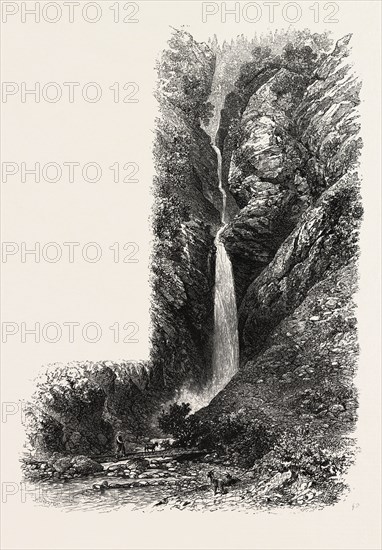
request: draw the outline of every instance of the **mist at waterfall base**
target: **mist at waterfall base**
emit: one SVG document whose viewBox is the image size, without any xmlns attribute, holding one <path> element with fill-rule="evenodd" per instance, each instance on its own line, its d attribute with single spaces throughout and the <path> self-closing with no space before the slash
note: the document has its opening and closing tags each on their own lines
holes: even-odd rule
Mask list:
<svg viewBox="0 0 382 550">
<path fill-rule="evenodd" d="M 176 402 L 180 403 L 184 402 L 190 404 L 192 413 L 208 405 L 212 400 L 228 383 L 237 371 L 239 362 L 239 347 L 237 321 L 237 312 L 235 291 L 232 266 L 229 257 L 223 244 L 220 240 L 220 236 L 226 225 L 226 194 L 222 182 L 222 164 L 221 153 L 217 145 L 212 145 L 218 157 L 218 173 L 219 189 L 222 196 L 221 227 L 215 236 L 216 256 L 214 300 L 214 323 L 212 369 L 211 379 L 204 387 L 197 391 L 184 387 L 177 393 Z"/>
</svg>

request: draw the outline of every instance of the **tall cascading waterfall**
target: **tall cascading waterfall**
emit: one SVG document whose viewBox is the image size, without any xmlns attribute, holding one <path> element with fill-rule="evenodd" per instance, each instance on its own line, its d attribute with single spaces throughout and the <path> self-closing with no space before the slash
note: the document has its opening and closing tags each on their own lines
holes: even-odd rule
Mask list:
<svg viewBox="0 0 382 550">
<path fill-rule="evenodd" d="M 214 300 L 214 324 L 212 370 L 211 379 L 207 385 L 197 392 L 186 389 L 181 390 L 177 397 L 177 402 L 189 402 L 194 412 L 208 405 L 211 401 L 227 384 L 238 370 L 239 360 L 239 347 L 236 300 L 232 265 L 223 243 L 221 242 L 220 237 L 227 223 L 226 208 L 227 197 L 222 182 L 222 163 L 221 152 L 217 146 L 213 145 L 218 161 L 218 175 L 219 187 L 222 197 L 221 226 L 215 237 L 216 256 Z"/>
<path fill-rule="evenodd" d="M 214 310 L 214 327 L 212 373 L 212 377 L 209 389 L 209 401 L 224 388 L 238 370 L 239 360 L 239 347 L 236 299 L 232 265 L 223 243 L 219 238 L 226 225 L 226 194 L 222 182 L 222 163 L 221 152 L 215 144 L 213 147 L 217 155 L 218 161 L 218 169 L 219 187 L 222 197 L 222 207 L 221 218 L 222 226 L 217 233 L 215 238 L 216 254 L 215 281 Z"/>
</svg>

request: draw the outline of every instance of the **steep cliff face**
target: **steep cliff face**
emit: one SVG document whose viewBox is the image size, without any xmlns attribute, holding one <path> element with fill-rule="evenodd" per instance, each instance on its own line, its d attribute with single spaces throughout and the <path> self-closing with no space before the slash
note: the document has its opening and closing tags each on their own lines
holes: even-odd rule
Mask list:
<svg viewBox="0 0 382 550">
<path fill-rule="evenodd" d="M 292 181 L 296 170 L 300 169 L 304 162 L 304 150 L 293 136 L 295 126 L 294 113 L 300 102 L 306 88 L 308 80 L 306 76 L 283 67 L 268 74 L 267 79 L 251 97 L 241 118 L 236 137 L 237 145 L 231 156 L 229 175 L 229 186 L 241 205 L 246 204 L 251 197 L 257 181 L 268 181 L 286 186 Z"/>
<path fill-rule="evenodd" d="M 296 308 L 304 299 L 310 288 L 332 271 L 346 265 L 354 259 L 357 248 L 358 234 L 358 223 L 362 213 L 359 203 L 357 180 L 355 176 L 344 177 L 323 193 L 315 205 L 308 209 L 295 229 L 281 245 L 272 261 L 251 284 L 242 302 L 239 312 L 239 329 L 242 345 L 242 362 L 253 356 L 264 346 L 264 339 L 279 322 Z"/>
<path fill-rule="evenodd" d="M 231 138 L 227 137 L 224 143 L 224 156 L 229 163 L 228 182 L 229 189 L 242 209 L 239 215 L 225 231 L 222 238 L 233 262 L 238 304 L 249 284 L 269 262 L 282 242 L 294 226 L 300 214 L 309 203 L 308 188 L 298 172 L 305 160 L 305 150 L 292 136 L 294 127 L 293 114 L 305 88 L 307 78 L 283 67 L 263 72 L 260 83 L 256 75 L 257 90 L 250 98 L 239 122 L 232 124 L 230 128 Z M 235 147 L 231 152 L 230 145 L 234 143 Z M 267 81 L 262 84 L 265 76 Z"/>
<path fill-rule="evenodd" d="M 172 112 L 166 118 L 166 127 L 160 136 L 161 146 L 158 156 L 159 173 L 157 183 L 156 212 L 154 222 L 155 238 L 152 265 L 152 350 L 151 355 L 153 367 L 163 373 L 163 389 L 177 387 L 187 378 L 202 379 L 211 356 L 210 341 L 213 319 L 212 291 L 214 282 L 214 257 L 212 253 L 213 235 L 219 223 L 219 212 L 214 206 L 214 181 L 217 168 L 216 158 L 207 136 L 200 127 L 193 128 L 186 124 L 180 114 Z M 174 150 L 174 139 L 188 152 L 181 161 Z M 174 189 L 174 173 L 179 172 L 179 185 Z M 167 176 L 169 185 L 168 189 L 164 188 Z"/>
<path fill-rule="evenodd" d="M 239 304 L 249 284 L 269 262 L 279 246 L 295 225 L 301 213 L 310 203 L 309 189 L 300 172 L 306 161 L 306 150 L 295 138 L 295 128 L 294 113 L 307 86 L 308 78 L 284 67 L 275 68 L 274 64 L 283 64 L 277 60 L 272 62 L 273 67 L 262 71 L 259 77 L 258 73 L 248 87 L 252 91 L 256 82 L 255 92 L 251 96 L 239 120 L 231 121 L 223 146 L 223 154 L 226 164 L 227 184 L 237 203 L 242 209 L 238 217 L 225 231 L 222 238 L 233 261 L 238 301 Z"/>
<path fill-rule="evenodd" d="M 210 139 L 200 124 L 208 121 L 212 109 L 207 100 L 210 94 L 216 59 L 205 45 L 196 43 L 188 33 L 176 32 L 170 42 L 170 48 L 163 53 L 159 66 L 160 83 L 157 96 L 162 117 L 157 121 L 157 138 L 154 152 L 157 175 L 154 190 L 155 201 L 154 222 L 154 247 L 152 259 L 153 282 L 152 313 L 152 350 L 151 357 L 153 368 L 162 375 L 163 383 L 163 398 L 175 388 L 179 388 L 186 381 L 200 386 L 208 376 L 212 358 L 211 339 L 213 320 L 214 252 L 213 239 L 220 222 L 221 195 L 218 189 L 217 158 Z"/>
<path fill-rule="evenodd" d="M 355 169 L 361 145 L 357 109 L 360 85 L 350 67 L 348 46 L 350 35 L 338 41 L 332 53 L 318 56 L 308 70 L 300 71 L 301 64 L 280 67 L 251 96 L 238 121 L 228 129 L 236 146 L 226 154 L 229 161 L 227 183 L 241 210 L 224 231 L 223 239 L 232 261 L 239 307 L 240 371 L 200 415 L 216 419 L 223 413 L 244 412 L 249 417 L 264 419 L 270 425 L 308 426 L 312 434 L 327 433 L 335 437 L 352 427 L 357 405 L 353 379 L 358 351 L 353 296 L 357 283 L 358 230 L 362 212 L 359 194 L 359 182 Z"/>
<path fill-rule="evenodd" d="M 270 64 L 264 66 L 260 61 L 260 66 L 252 67 L 253 63 L 248 64 L 251 70 L 248 70 L 250 77 L 242 79 L 245 81 L 236 90 L 228 94 L 225 102 L 224 107 L 221 111 L 220 125 L 217 135 L 217 144 L 222 153 L 222 165 L 223 185 L 229 190 L 233 191 L 228 185 L 228 177 L 232 155 L 237 146 L 237 135 L 242 115 L 252 95 L 278 71 L 279 65 Z M 239 206 L 244 206 L 239 201 Z"/>
<path fill-rule="evenodd" d="M 347 45 L 350 39 L 350 34 L 339 41 L 331 54 L 305 52 L 302 60 L 289 45 L 281 59 L 273 58 L 265 62 L 280 65 L 251 96 L 239 120 L 231 121 L 224 143 L 224 156 L 229 164 L 227 183 L 231 192 L 242 209 L 239 215 L 225 231 L 223 239 L 233 261 L 236 286 L 239 304 L 250 283 L 269 262 L 282 242 L 296 225 L 304 212 L 320 195 L 328 187 L 349 171 L 356 161 L 361 144 L 357 132 L 359 128 L 355 107 L 359 102 L 359 83 L 352 72 L 348 60 L 349 53 Z M 227 143 L 234 146 L 226 148 Z M 254 86 L 251 80 L 250 89 Z"/>
<path fill-rule="evenodd" d="M 351 35 L 347 35 L 338 41 L 334 50 L 319 66 L 315 72 L 314 81 L 308 88 L 296 112 L 296 132 L 302 144 L 307 149 L 308 157 L 305 173 L 311 193 L 315 197 L 319 196 L 323 189 L 331 185 L 355 166 L 362 146 L 362 141 L 358 134 L 360 129 L 359 116 L 357 108 L 360 102 L 359 95 L 361 84 L 352 69 L 349 46 Z"/>
</svg>

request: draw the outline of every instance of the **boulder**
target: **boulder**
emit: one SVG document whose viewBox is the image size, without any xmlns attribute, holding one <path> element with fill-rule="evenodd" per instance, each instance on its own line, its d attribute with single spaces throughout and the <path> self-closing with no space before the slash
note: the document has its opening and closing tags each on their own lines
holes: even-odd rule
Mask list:
<svg viewBox="0 0 382 550">
<path fill-rule="evenodd" d="M 71 466 L 72 465 L 72 461 L 70 457 L 63 457 L 54 462 L 53 467 L 54 470 L 59 473 L 63 473 L 67 471 Z"/>
<path fill-rule="evenodd" d="M 292 473 L 289 469 L 288 471 L 276 473 L 270 480 L 266 482 L 260 487 L 255 491 L 259 494 L 266 494 L 280 488 L 288 481 L 292 478 Z"/>
<path fill-rule="evenodd" d="M 78 474 L 85 475 L 91 474 L 103 471 L 102 465 L 95 461 L 85 456 L 78 455 L 80 456 L 75 456 L 72 460 L 72 464 Z"/>
</svg>

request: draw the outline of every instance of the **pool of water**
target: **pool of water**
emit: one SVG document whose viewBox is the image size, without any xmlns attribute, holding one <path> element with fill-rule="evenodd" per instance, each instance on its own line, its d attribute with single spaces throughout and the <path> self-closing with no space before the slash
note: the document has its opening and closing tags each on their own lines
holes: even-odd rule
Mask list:
<svg viewBox="0 0 382 550">
<path fill-rule="evenodd" d="M 165 497 L 175 495 L 174 482 L 168 482 L 162 485 L 154 486 L 128 487 L 127 479 L 112 478 L 104 477 L 68 480 L 64 483 L 46 481 L 37 483 L 25 482 L 25 490 L 26 498 L 31 499 L 38 505 L 55 507 L 60 508 L 64 511 L 89 510 L 104 512 L 112 511 L 123 507 L 129 510 L 136 510 L 150 508 Z M 93 483 L 101 484 L 105 480 L 112 484 L 120 483 L 127 486 L 123 488 L 111 488 L 101 492 L 93 489 Z"/>
</svg>

